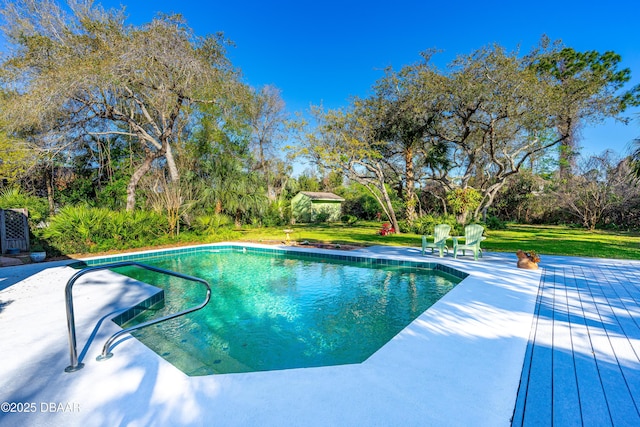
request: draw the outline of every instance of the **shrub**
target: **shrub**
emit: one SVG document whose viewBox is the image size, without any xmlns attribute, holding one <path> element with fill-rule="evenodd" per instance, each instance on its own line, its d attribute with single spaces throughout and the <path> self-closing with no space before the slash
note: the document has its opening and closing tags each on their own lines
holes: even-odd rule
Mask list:
<svg viewBox="0 0 640 427">
<path fill-rule="evenodd" d="M 46 219 L 48 215 L 48 203 L 46 199 L 32 195 L 24 191 L 19 187 L 9 187 L 0 191 L 0 209 L 20 208 L 24 208 L 28 209 L 29 221 L 33 226 Z"/>
<path fill-rule="evenodd" d="M 353 194 L 345 194 L 345 200 L 342 204 L 342 214 L 355 216 L 360 219 L 369 220 L 376 219 L 378 211 L 379 213 L 381 208 L 373 196 L 367 193 Z"/>
<path fill-rule="evenodd" d="M 279 200 L 271 203 L 266 210 L 266 212 L 260 217 L 258 222 L 262 225 L 268 227 L 277 227 L 289 224 L 291 220 L 291 208 L 289 204 L 283 200 Z"/>
<path fill-rule="evenodd" d="M 415 229 L 414 224 L 410 224 L 408 221 L 404 220 L 399 220 L 398 223 L 399 230 L 401 233 L 416 232 Z"/>
<path fill-rule="evenodd" d="M 351 225 L 355 225 L 358 220 L 358 218 L 356 216 L 348 214 L 344 214 L 346 215 L 342 215 L 341 220 L 344 224 Z"/>
<path fill-rule="evenodd" d="M 161 214 L 150 211 L 114 211 L 104 208 L 94 208 L 83 205 L 77 206 L 66 206 L 57 214 L 51 218 L 49 226 L 43 233 L 44 238 L 48 239 L 50 244 L 63 253 L 94 252 L 104 250 L 139 247 L 153 244 L 158 239 L 169 234 L 169 228 L 166 218 Z"/>
<path fill-rule="evenodd" d="M 331 216 L 331 213 L 326 211 L 320 211 L 315 214 L 314 221 L 314 223 L 324 223 L 328 221 Z"/>
<path fill-rule="evenodd" d="M 488 229 L 495 230 L 503 230 L 507 228 L 506 223 L 498 218 L 497 216 L 488 216 L 486 220 L 486 226 Z"/>
<path fill-rule="evenodd" d="M 227 228 L 233 225 L 234 221 L 230 216 L 223 214 L 211 214 L 209 215 L 204 215 L 196 217 L 194 224 L 194 228 L 199 231 L 203 232 L 206 234 L 218 234 L 222 228 Z"/>
<path fill-rule="evenodd" d="M 471 187 L 465 188 L 458 188 L 451 191 L 447 194 L 447 201 L 452 210 L 457 216 L 458 222 L 465 224 L 468 213 L 474 211 L 480 204 L 482 197 L 478 191 Z"/>
<path fill-rule="evenodd" d="M 105 230 L 106 217 L 112 212 L 107 209 L 93 208 L 83 205 L 78 206 L 67 206 L 63 208 L 55 215 L 51 218 L 49 226 L 44 233 L 44 237 L 51 240 L 57 248 L 66 253 L 83 252 L 89 252 L 96 244 Z"/>
<path fill-rule="evenodd" d="M 435 226 L 439 224 L 447 224 L 452 227 L 451 234 L 460 234 L 463 229 L 462 225 L 458 224 L 454 215 L 441 215 L 437 216 L 431 215 L 425 215 L 417 218 L 413 223 L 411 229 L 414 233 L 426 235 L 433 234 Z"/>
</svg>

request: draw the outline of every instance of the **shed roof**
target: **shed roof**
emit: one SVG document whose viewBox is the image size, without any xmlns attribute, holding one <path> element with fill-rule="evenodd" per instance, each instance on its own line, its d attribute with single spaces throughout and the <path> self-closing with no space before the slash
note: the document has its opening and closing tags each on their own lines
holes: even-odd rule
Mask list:
<svg viewBox="0 0 640 427">
<path fill-rule="evenodd" d="M 307 196 L 313 200 L 322 201 L 344 201 L 344 198 L 341 197 L 333 193 L 327 192 L 312 192 L 302 191 L 301 193 Z"/>
</svg>

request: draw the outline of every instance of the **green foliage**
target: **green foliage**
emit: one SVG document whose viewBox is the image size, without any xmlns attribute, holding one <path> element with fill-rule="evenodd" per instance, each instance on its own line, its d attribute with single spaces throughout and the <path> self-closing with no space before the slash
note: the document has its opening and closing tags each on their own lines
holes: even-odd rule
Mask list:
<svg viewBox="0 0 640 427">
<path fill-rule="evenodd" d="M 633 141 L 633 146 L 634 148 L 632 154 L 630 155 L 630 159 L 631 173 L 632 177 L 637 180 L 640 180 L 640 138 Z"/>
<path fill-rule="evenodd" d="M 71 165 L 66 165 L 58 169 L 65 179 L 55 179 L 55 194 L 56 203 L 63 206 L 81 204 L 88 204 L 92 206 L 106 207 L 115 210 L 125 209 L 126 203 L 126 189 L 130 176 L 130 165 L 132 156 L 138 156 L 136 146 L 130 146 L 125 139 L 115 138 L 114 139 L 85 141 L 81 148 L 73 152 L 74 157 Z"/>
<path fill-rule="evenodd" d="M 214 214 L 203 215 L 196 217 L 193 225 L 195 230 L 202 232 L 206 234 L 217 234 L 224 228 L 228 228 L 233 225 L 233 220 L 230 216 L 223 214 L 218 214 L 214 213 Z"/>
<path fill-rule="evenodd" d="M 332 215 L 331 212 L 325 210 L 321 210 L 317 212 L 316 211 L 314 218 L 314 222 L 317 223 L 324 223 L 328 221 Z"/>
<path fill-rule="evenodd" d="M 274 226 L 278 227 L 286 225 L 291 222 L 291 207 L 289 201 L 283 200 L 278 200 L 270 203 L 264 215 L 259 220 L 260 224 L 267 227 Z"/>
<path fill-rule="evenodd" d="M 492 215 L 487 217 L 485 224 L 488 229 L 495 230 L 503 230 L 507 229 L 507 227 L 506 223 L 501 220 L 496 216 Z"/>
<path fill-rule="evenodd" d="M 201 164 L 203 173 L 207 173 L 203 181 L 204 188 L 202 201 L 208 206 L 213 207 L 216 213 L 224 213 L 234 217 L 235 222 L 238 226 L 252 217 L 262 217 L 268 207 L 268 201 L 262 177 L 255 172 L 248 171 L 242 161 L 243 159 L 231 151 L 211 157 L 208 161 Z M 239 149 L 242 147 L 228 147 L 232 149 Z"/>
<path fill-rule="evenodd" d="M 452 210 L 458 217 L 458 221 L 464 223 L 468 212 L 473 211 L 479 207 L 482 196 L 478 191 L 470 187 L 465 188 L 457 188 L 447 194 L 447 201 Z"/>
<path fill-rule="evenodd" d="M 300 191 L 307 191 L 316 192 L 320 191 L 321 187 L 321 183 L 316 177 L 309 174 L 302 174 L 297 180 Z"/>
<path fill-rule="evenodd" d="M 624 110 L 630 105 L 637 105 L 640 87 L 636 87 L 616 97 L 610 97 L 609 94 L 614 93 L 623 87 L 623 85 L 631 79 L 631 70 L 627 68 L 617 69 L 622 60 L 621 56 L 611 51 L 600 53 L 594 50 L 582 52 L 578 52 L 572 48 L 565 47 L 561 49 L 553 49 L 548 52 L 543 52 L 535 58 L 533 65 L 537 72 L 544 75 L 552 76 L 556 81 L 559 92 L 564 92 L 567 99 L 576 103 L 577 92 L 582 92 L 580 96 L 589 98 L 581 101 L 582 105 L 567 105 L 576 110 L 587 107 L 587 100 L 603 111 L 609 108 L 609 114 Z"/>
<path fill-rule="evenodd" d="M 545 181 L 542 177 L 532 174 L 529 170 L 525 170 L 508 181 L 498 194 L 493 204 L 492 211 L 500 218 L 504 220 L 520 222 L 528 222 L 542 215 L 544 207 L 541 201 L 542 194 L 540 190 L 544 190 L 549 182 Z"/>
<path fill-rule="evenodd" d="M 435 226 L 439 224 L 446 224 L 450 225 L 452 229 L 451 234 L 461 234 L 463 227 L 462 225 L 458 224 L 454 215 L 441 215 L 437 216 L 428 214 L 418 217 L 412 224 L 412 225 L 408 231 L 421 235 L 429 235 L 433 234 Z"/>
<path fill-rule="evenodd" d="M 79 176 L 74 179 L 64 188 L 56 192 L 56 201 L 62 205 L 73 205 L 83 203 L 85 203 L 93 205 L 96 197 L 96 186 L 90 177 L 83 176 Z"/>
<path fill-rule="evenodd" d="M 126 208 L 126 197 L 127 177 L 122 176 L 112 181 L 109 181 L 96 191 L 96 206 L 105 207 L 114 210 L 120 210 Z"/>
<path fill-rule="evenodd" d="M 413 233 L 414 227 L 413 229 L 413 224 L 408 222 L 407 220 L 399 220 L 398 223 L 400 233 Z"/>
<path fill-rule="evenodd" d="M 353 184 L 341 195 L 346 199 L 342 204 L 342 210 L 343 214 L 355 216 L 359 219 L 368 220 L 372 220 L 376 219 L 381 210 L 378 203 L 368 190 L 361 185 L 357 184 Z"/>
<path fill-rule="evenodd" d="M 51 218 L 49 226 L 43 233 L 43 237 L 48 239 L 49 243 L 63 253 L 73 253 L 92 252 L 144 246 L 153 243 L 155 239 L 168 234 L 169 230 L 167 220 L 163 215 L 150 211 L 115 211 L 105 208 L 94 208 L 84 205 L 63 207 L 57 214 Z"/>
<path fill-rule="evenodd" d="M 342 215 L 341 220 L 344 224 L 351 225 L 353 225 L 357 223 L 358 219 L 356 216 L 348 214 L 344 214 L 346 215 Z"/>
<path fill-rule="evenodd" d="M 26 192 L 19 187 L 8 187 L 0 190 L 0 209 L 21 208 L 28 208 L 29 222 L 34 226 L 48 217 L 48 204 L 46 199 L 32 195 Z"/>
<path fill-rule="evenodd" d="M 8 136 L 5 131 L 0 130 L 0 177 L 10 185 L 16 183 L 25 173 L 29 166 L 34 163 L 33 154 L 25 141 Z M 5 128 L 0 121 L 0 129 Z"/>
</svg>

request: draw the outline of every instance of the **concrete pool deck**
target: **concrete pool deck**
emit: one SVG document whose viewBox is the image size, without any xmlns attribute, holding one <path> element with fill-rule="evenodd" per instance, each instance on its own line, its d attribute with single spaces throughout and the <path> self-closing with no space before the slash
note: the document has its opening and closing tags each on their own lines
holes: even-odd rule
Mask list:
<svg viewBox="0 0 640 427">
<path fill-rule="evenodd" d="M 0 272 L 0 402 L 7 402 L 20 412 L 0 413 L 0 426 L 20 426 L 58 425 L 73 426 L 130 425 L 134 426 L 217 425 L 230 426 L 323 425 L 414 425 L 507 426 L 511 424 L 541 281 L 541 272 L 515 269 L 516 254 L 487 253 L 478 262 L 468 255 L 461 258 L 421 256 L 420 249 L 378 246 L 348 252 L 377 258 L 436 261 L 471 275 L 362 364 L 239 374 L 188 377 L 135 339 L 125 339 L 113 348 L 114 358 L 99 363 L 95 359 L 106 339 L 120 328 L 109 320 L 117 311 L 131 307 L 154 292 L 152 288 L 106 270 L 80 279 L 74 288 L 78 349 L 85 367 L 77 372 L 64 373 L 69 357 L 63 287 L 75 271 L 62 262 L 2 268 Z M 542 267 L 560 267 L 570 265 L 626 265 L 640 271 L 640 262 L 543 256 Z M 322 252 L 345 254 L 341 250 Z"/>
</svg>

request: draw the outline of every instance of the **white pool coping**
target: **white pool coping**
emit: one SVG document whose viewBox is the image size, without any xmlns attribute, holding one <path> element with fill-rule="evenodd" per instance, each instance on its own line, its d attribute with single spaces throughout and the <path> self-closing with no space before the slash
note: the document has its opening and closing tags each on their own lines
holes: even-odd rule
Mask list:
<svg viewBox="0 0 640 427">
<path fill-rule="evenodd" d="M 75 271 L 62 262 L 0 268 L 0 402 L 9 402 L 13 409 L 35 409 L 30 413 L 0 413 L 0 426 L 99 426 L 103 425 L 160 426 L 192 425 L 259 426 L 358 426 L 391 425 L 414 426 L 510 426 L 540 280 L 540 271 L 517 270 L 515 254 L 486 253 L 478 262 L 468 255 L 455 260 L 451 257 L 421 256 L 419 248 L 377 246 L 353 251 L 323 251 L 337 254 L 438 262 L 471 275 L 362 364 L 253 373 L 188 377 L 135 339 L 126 339 L 114 348 L 114 357 L 101 363 L 95 360 L 105 340 L 118 329 L 107 314 L 132 306 L 151 293 L 151 288 L 105 270 L 80 279 L 74 288 L 74 297 L 79 353 L 94 333 L 83 361 L 86 367 L 74 373 L 64 373 L 69 357 L 63 287 Z M 548 257 L 560 263 L 572 262 L 570 258 Z M 274 247 L 248 244 L 244 246 Z"/>
</svg>

